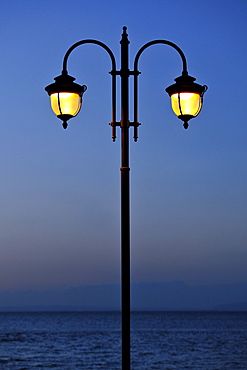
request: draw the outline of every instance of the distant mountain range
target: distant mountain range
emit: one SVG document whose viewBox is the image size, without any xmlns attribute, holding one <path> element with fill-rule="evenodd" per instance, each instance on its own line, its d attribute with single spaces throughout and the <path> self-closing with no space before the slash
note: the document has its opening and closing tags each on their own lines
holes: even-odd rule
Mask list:
<svg viewBox="0 0 247 370">
<path fill-rule="evenodd" d="M 145 283 L 133 284 L 131 288 L 132 306 L 132 310 L 165 310 L 169 311 L 202 310 L 245 311 L 247 311 L 247 283 L 218 284 L 212 285 L 201 285 L 193 286 L 184 284 L 183 282 L 176 281 L 174 282 L 152 283 Z M 41 290 L 11 291 L 0 292 L 0 311 L 71 311 L 120 310 L 120 286 L 116 284 L 101 285 L 88 285 L 61 289 Z"/>
</svg>

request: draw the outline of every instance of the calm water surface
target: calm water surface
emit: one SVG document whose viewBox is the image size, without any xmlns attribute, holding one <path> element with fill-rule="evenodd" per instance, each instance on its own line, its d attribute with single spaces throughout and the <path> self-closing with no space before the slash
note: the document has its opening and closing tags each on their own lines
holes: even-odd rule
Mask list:
<svg viewBox="0 0 247 370">
<path fill-rule="evenodd" d="M 9 370 L 56 369 L 67 370 L 86 369 L 99 369 L 110 370 L 121 369 L 121 341 L 120 314 L 113 312 L 98 312 L 92 313 L 80 312 L 70 313 L 0 313 L 0 369 Z M 204 369 L 208 370 L 227 369 L 247 369 L 247 313 L 195 312 L 134 312 L 132 316 L 132 370 L 171 369 Z"/>
</svg>

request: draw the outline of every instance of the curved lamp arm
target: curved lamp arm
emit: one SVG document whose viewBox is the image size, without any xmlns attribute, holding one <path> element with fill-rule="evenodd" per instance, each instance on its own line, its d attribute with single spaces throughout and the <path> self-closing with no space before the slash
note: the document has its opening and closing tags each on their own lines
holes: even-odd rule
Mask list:
<svg viewBox="0 0 247 370">
<path fill-rule="evenodd" d="M 187 63 L 186 58 L 183 52 L 175 43 L 165 40 L 154 40 L 152 41 L 151 41 L 142 46 L 137 53 L 135 58 L 134 61 L 134 71 L 138 71 L 138 63 L 140 56 L 144 50 L 151 46 L 155 44 L 163 44 L 168 45 L 174 48 L 180 55 L 182 60 L 183 66 L 183 74 L 188 74 L 187 67 Z"/>
<path fill-rule="evenodd" d="M 63 69 L 62 73 L 67 72 L 67 61 L 69 56 L 74 49 L 81 45 L 90 43 L 98 45 L 105 49 L 108 53 L 111 59 L 112 63 L 112 70 L 115 70 L 116 72 L 116 63 L 115 58 L 113 53 L 109 47 L 103 43 L 97 40 L 91 39 L 86 39 L 77 42 L 70 47 L 67 51 L 64 57 L 63 62 Z"/>
<path fill-rule="evenodd" d="M 63 62 L 63 66 L 62 75 L 66 75 L 68 74 L 67 67 L 68 58 L 72 51 L 79 46 L 85 44 L 95 44 L 102 47 L 102 48 L 106 50 L 109 55 L 111 59 L 112 65 L 112 70 L 110 73 L 112 76 L 112 122 L 109 124 L 112 125 L 112 129 L 115 131 L 112 134 L 113 138 L 115 135 L 116 111 L 116 62 L 115 57 L 113 53 L 109 47 L 105 44 L 97 40 L 91 39 L 86 39 L 77 42 L 70 47 L 67 51 L 64 57 Z"/>
<path fill-rule="evenodd" d="M 170 46 L 176 50 L 179 54 L 182 60 L 183 69 L 182 72 L 183 77 L 188 75 L 186 58 L 183 52 L 175 43 L 165 40 L 154 40 L 147 43 L 140 48 L 135 57 L 134 62 L 134 128 L 135 132 L 134 136 L 135 142 L 137 139 L 137 129 L 140 123 L 138 121 L 138 76 L 140 73 L 138 70 L 138 62 L 142 52 L 150 46 L 157 44 L 164 44 Z"/>
</svg>

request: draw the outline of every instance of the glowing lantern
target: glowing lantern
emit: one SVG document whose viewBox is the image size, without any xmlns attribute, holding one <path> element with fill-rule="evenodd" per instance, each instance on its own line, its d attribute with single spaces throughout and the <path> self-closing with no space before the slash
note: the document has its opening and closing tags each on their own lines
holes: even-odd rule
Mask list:
<svg viewBox="0 0 247 370">
<path fill-rule="evenodd" d="M 81 108 L 82 104 L 82 94 L 86 91 L 87 87 L 84 85 L 80 85 L 74 82 L 75 78 L 66 74 L 62 74 L 54 79 L 55 83 L 48 85 L 45 89 L 48 93 L 50 97 L 51 107 L 53 111 L 63 122 L 62 126 L 66 129 L 68 125 L 67 122 L 70 119 L 76 116 L 79 112 Z"/>
<path fill-rule="evenodd" d="M 188 126 L 188 121 L 193 118 L 197 116 L 201 110 L 203 102 L 203 96 L 207 88 L 206 84 L 203 86 L 193 82 L 197 79 L 187 75 L 183 75 L 175 79 L 176 83 L 166 88 L 166 92 L 168 93 L 171 98 L 171 105 L 174 112 L 184 123 L 184 128 L 187 129 L 189 125 Z"/>
</svg>

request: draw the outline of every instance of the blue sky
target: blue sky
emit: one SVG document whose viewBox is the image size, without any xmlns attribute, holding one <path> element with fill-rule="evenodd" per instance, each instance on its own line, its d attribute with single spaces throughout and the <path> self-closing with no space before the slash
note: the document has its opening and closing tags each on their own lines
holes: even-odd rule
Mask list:
<svg viewBox="0 0 247 370">
<path fill-rule="evenodd" d="M 0 1 L 1 88 L 0 93 L 1 121 L 0 148 L 1 197 L 0 218 L 0 291 L 9 290 L 119 283 L 120 279 L 120 140 L 111 143 L 111 130 L 107 123 L 111 121 L 111 98 L 110 59 L 105 51 L 94 45 L 85 45 L 74 51 L 69 60 L 68 69 L 77 82 L 88 86 L 80 114 L 69 122 L 68 130 L 63 130 L 60 122 L 51 111 L 48 97 L 43 88 L 61 73 L 63 56 L 70 46 L 81 39 L 92 38 L 106 43 L 113 50 L 120 68 L 120 40 L 123 26 L 127 26 L 130 42 L 130 66 L 133 67 L 133 58 L 142 45 L 154 39 L 166 39 L 175 43 L 183 50 L 187 58 L 189 72 L 201 84 L 209 85 L 201 114 L 192 121 L 187 131 L 182 128 L 182 124 L 171 111 L 169 97 L 164 91 L 181 73 L 181 60 L 177 53 L 167 46 L 153 46 L 144 52 L 139 62 L 139 119 L 141 123 L 138 143 L 130 143 L 131 189 L 132 282 L 149 282 L 182 281 L 189 285 L 247 282 L 247 199 L 246 195 L 247 183 L 246 140 L 247 134 L 245 90 L 246 73 L 247 3 L 243 0 L 160 1 L 156 0 L 128 1 L 40 0 Z M 130 88 L 130 110 L 132 115 L 132 83 L 131 79 Z"/>
</svg>

